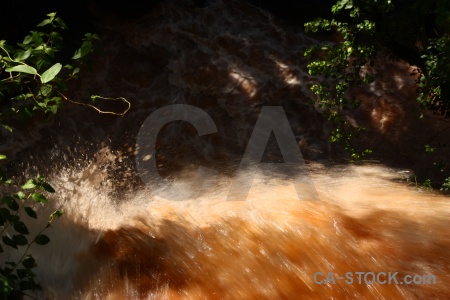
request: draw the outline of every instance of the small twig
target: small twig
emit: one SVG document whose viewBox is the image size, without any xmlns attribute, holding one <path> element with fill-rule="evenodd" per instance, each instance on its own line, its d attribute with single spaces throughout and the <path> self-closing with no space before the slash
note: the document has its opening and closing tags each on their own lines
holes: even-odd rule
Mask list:
<svg viewBox="0 0 450 300">
<path fill-rule="evenodd" d="M 30 94 L 31 94 L 34 101 L 34 103 L 35 101 L 38 106 L 39 104 L 39 102 L 37 101 L 33 92 L 30 88 L 26 82 L 24 83 L 28 90 Z"/>
<path fill-rule="evenodd" d="M 7 55 L 10 60 L 14 61 L 10 56 L 8 51 L 2 47 L 0 47 L 0 49 L 2 49 Z"/>
<path fill-rule="evenodd" d="M 101 98 L 111 100 L 122 100 L 122 101 L 127 103 L 128 107 L 125 111 L 121 113 L 117 113 L 108 111 L 103 111 L 96 107 L 96 106 L 89 104 L 75 101 L 70 99 L 63 94 L 59 91 L 55 89 L 56 92 L 67 101 L 76 104 L 93 108 L 94 109 L 98 112 L 102 114 L 110 114 L 114 115 L 121 116 L 125 115 L 129 110 L 131 108 L 131 104 L 129 101 L 122 97 L 116 98 L 112 98 L 96 96 L 91 96 L 95 99 L 96 98 Z"/>
</svg>

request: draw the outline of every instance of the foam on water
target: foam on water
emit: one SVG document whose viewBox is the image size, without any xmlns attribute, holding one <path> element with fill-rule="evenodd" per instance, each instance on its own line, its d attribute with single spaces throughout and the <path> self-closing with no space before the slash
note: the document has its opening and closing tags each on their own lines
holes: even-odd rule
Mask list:
<svg viewBox="0 0 450 300">
<path fill-rule="evenodd" d="M 450 205 L 447 198 L 406 186 L 393 180 L 402 178 L 400 171 L 379 166 L 342 167 L 325 170 L 319 166 L 310 165 L 320 201 L 299 201 L 293 184 L 285 180 L 247 175 L 256 178 L 246 201 L 225 201 L 231 178 L 221 178 L 222 182 L 213 191 L 193 200 L 175 201 L 154 197 L 150 190 L 139 190 L 119 204 L 107 196 L 106 190 L 100 191 L 87 183 L 76 186 L 77 194 L 70 195 L 65 191 L 61 192 L 57 206 L 65 210 L 66 214 L 50 231 L 52 246 L 47 249 L 34 248 L 33 253 L 40 262 L 38 273 L 45 288 L 39 295 L 53 296 L 57 299 L 79 298 L 84 299 L 129 299 L 268 298 L 292 298 L 300 294 L 311 299 L 327 297 L 342 298 L 348 296 L 368 299 L 393 298 L 441 299 L 448 294 L 450 236 L 448 230 L 450 219 Z M 436 285 L 375 285 L 346 284 L 342 281 L 321 285 L 314 283 L 314 274 L 331 272 L 343 276 L 348 272 L 399 272 L 401 277 L 407 274 L 436 275 Z M 66 177 L 60 176 L 57 182 L 67 190 L 73 187 Z M 179 193 L 190 192 L 180 188 Z"/>
</svg>

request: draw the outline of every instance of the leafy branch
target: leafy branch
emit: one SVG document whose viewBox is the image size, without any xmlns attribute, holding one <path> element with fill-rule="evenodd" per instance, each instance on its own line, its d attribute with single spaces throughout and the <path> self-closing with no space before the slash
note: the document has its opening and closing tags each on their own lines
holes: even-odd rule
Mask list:
<svg viewBox="0 0 450 300">
<path fill-rule="evenodd" d="M 346 116 L 345 110 L 356 109 L 360 103 L 357 99 L 349 98 L 348 92 L 351 87 L 369 83 L 375 79 L 369 68 L 374 62 L 374 58 L 380 51 L 409 59 L 411 64 L 418 65 L 417 100 L 423 108 L 432 110 L 445 117 L 450 117 L 450 8 L 448 0 L 412 1 L 395 1 L 395 8 L 392 0 L 373 1 L 369 0 L 338 0 L 331 10 L 335 17 L 331 20 L 319 18 L 305 24 L 305 32 L 332 31 L 338 32 L 340 41 L 334 43 L 327 42 L 312 46 L 305 51 L 304 56 L 309 59 L 308 70 L 311 75 L 324 78 L 310 88 L 318 97 L 312 101 L 321 108 L 325 116 L 335 124 L 335 129 L 331 132 L 330 142 L 341 142 L 354 160 L 360 159 L 372 152 L 368 149 L 359 152 L 352 141 L 365 129 Z M 445 176 L 447 162 L 439 162 L 441 177 Z M 446 178 L 442 183 L 441 191 L 448 191 L 450 178 Z M 431 153 L 433 148 L 426 147 L 426 153 Z M 431 187 L 431 179 L 423 183 Z"/>
<path fill-rule="evenodd" d="M 32 31 L 24 39 L 22 43 L 17 43 L 17 49 L 7 44 L 5 40 L 0 40 L 0 125 L 12 132 L 11 122 L 19 117 L 25 120 L 30 119 L 35 113 L 40 112 L 47 117 L 56 114 L 65 101 L 93 108 L 100 113 L 118 115 L 123 115 L 128 111 L 131 105 L 125 98 L 102 98 L 108 100 L 118 100 L 127 104 L 127 109 L 121 113 L 100 110 L 95 105 L 76 101 L 69 99 L 62 91 L 66 90 L 68 81 L 77 77 L 81 67 L 85 62 L 89 54 L 95 51 L 95 42 L 100 38 L 95 34 L 89 33 L 85 34 L 80 48 L 76 50 L 69 63 L 63 64 L 58 54 L 62 49 L 63 39 L 60 31 L 67 29 L 65 23 L 54 13 L 49 13 L 47 18 L 36 26 L 48 28 L 46 32 Z M 92 100 L 103 97 L 93 96 Z"/>
<path fill-rule="evenodd" d="M 350 87 L 372 82 L 374 77 L 364 66 L 373 63 L 376 52 L 376 48 L 373 39 L 375 31 L 375 23 L 363 17 L 363 10 L 351 0 L 339 0 L 332 8 L 333 14 L 339 14 L 346 10 L 352 22 L 345 22 L 334 19 L 330 20 L 319 18 L 305 24 L 305 32 L 316 32 L 320 30 L 329 31 L 333 29 L 337 31 L 344 40 L 340 43 L 324 43 L 320 45 L 315 45 L 307 49 L 304 54 L 307 59 L 312 60 L 308 65 L 308 71 L 310 75 L 317 76 L 323 75 L 326 79 L 314 85 L 310 88 L 317 96 L 316 102 L 322 110 L 326 117 L 337 125 L 331 134 L 330 142 L 343 142 L 345 150 L 351 153 L 352 160 L 363 159 L 371 150 L 358 151 L 353 144 L 352 140 L 362 132 L 364 128 L 349 120 L 344 113 L 345 110 L 356 109 L 360 103 L 357 99 L 349 98 L 347 93 Z M 391 9 L 390 1 L 382 1 L 383 5 L 371 8 L 386 11 Z"/>
<path fill-rule="evenodd" d="M 37 219 L 37 212 L 31 207 L 39 203 L 42 204 L 48 203 L 48 198 L 41 192 L 54 193 L 55 191 L 51 185 L 46 182 L 44 178 L 39 176 L 37 179 L 30 179 L 15 193 L 3 196 L 0 200 L 0 225 L 1 229 L 0 234 L 1 239 L 0 248 L 0 253 L 4 253 L 4 247 L 8 247 L 20 251 L 19 247 L 26 247 L 21 254 L 19 259 L 15 261 L 8 260 L 0 268 L 0 295 L 2 299 L 23 294 L 23 291 L 37 289 L 39 286 L 34 279 L 36 275 L 33 270 L 37 265 L 35 259 L 28 253 L 32 245 L 47 245 L 50 241 L 49 237 L 42 233 L 50 227 L 55 217 L 62 217 L 62 212 L 57 210 L 50 215 L 46 226 L 39 231 L 30 241 L 27 237 L 30 233 L 27 226 L 22 220 L 20 215 L 24 212 L 30 218 Z M 2 184 L 7 185 L 11 184 L 11 180 L 2 178 Z M 5 155 L 0 155 L 0 159 L 5 159 Z M 5 174 L 2 168 L 1 173 Z"/>
</svg>

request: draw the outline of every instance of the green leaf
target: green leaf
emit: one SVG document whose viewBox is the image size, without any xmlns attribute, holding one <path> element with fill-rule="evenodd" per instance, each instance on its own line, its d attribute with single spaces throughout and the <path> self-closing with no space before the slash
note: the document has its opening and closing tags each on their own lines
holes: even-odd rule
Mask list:
<svg viewBox="0 0 450 300">
<path fill-rule="evenodd" d="M 92 51 L 92 43 L 89 41 L 85 41 L 81 44 L 83 45 L 77 50 L 72 58 L 76 60 L 81 58 L 85 56 L 90 52 Z"/>
<path fill-rule="evenodd" d="M 38 70 L 45 70 L 51 67 L 52 62 L 50 62 L 38 54 L 36 54 L 40 56 L 40 60 L 39 58 L 36 62 L 36 66 Z"/>
<path fill-rule="evenodd" d="M 52 222 L 55 217 L 56 217 L 60 218 L 63 214 L 63 212 L 59 210 L 55 210 L 50 216 L 49 218 L 49 222 Z"/>
<path fill-rule="evenodd" d="M 21 114 L 23 119 L 27 121 L 28 120 L 32 117 L 34 113 L 33 112 L 30 108 L 26 107 L 22 107 L 20 108 L 20 112 Z"/>
<path fill-rule="evenodd" d="M 27 245 L 28 243 L 28 241 L 24 235 L 14 235 L 12 238 L 13 242 L 17 245 L 20 246 Z"/>
<path fill-rule="evenodd" d="M 51 48 L 48 47 L 44 49 L 44 52 L 48 55 L 53 59 L 55 56 L 55 51 Z"/>
<path fill-rule="evenodd" d="M 14 56 L 15 61 L 21 61 L 25 60 L 29 57 L 31 53 L 31 49 L 29 49 L 25 51 L 18 51 Z"/>
<path fill-rule="evenodd" d="M 77 75 L 75 74 L 79 73 L 80 69 L 78 67 L 76 68 L 72 71 L 72 76 Z"/>
<path fill-rule="evenodd" d="M 19 279 L 22 279 L 27 277 L 28 275 L 27 269 L 16 269 L 16 272 Z"/>
<path fill-rule="evenodd" d="M 37 47 L 40 46 L 43 42 L 42 36 L 45 35 L 41 32 L 33 31 L 31 32 L 32 34 L 32 39 L 35 43 L 36 48 Z"/>
<path fill-rule="evenodd" d="M 13 248 L 18 249 L 18 248 L 14 241 L 9 238 L 10 237 L 4 236 L 3 235 L 2 240 L 4 244 Z"/>
<path fill-rule="evenodd" d="M 30 44 L 33 40 L 32 36 L 30 35 L 28 35 L 24 38 L 23 43 L 25 45 Z"/>
<path fill-rule="evenodd" d="M 18 191 L 20 192 L 17 192 L 14 196 L 21 200 L 25 199 L 26 196 L 25 193 L 21 192 L 23 191 Z"/>
<path fill-rule="evenodd" d="M 22 187 L 22 189 L 32 189 L 36 187 L 35 180 L 33 179 L 31 179 L 27 181 Z"/>
<path fill-rule="evenodd" d="M 49 184 L 45 182 L 42 184 L 42 188 L 43 187 L 45 191 L 52 193 L 56 192 L 55 191 L 53 187 Z"/>
<path fill-rule="evenodd" d="M 1 198 L 0 201 L 1 204 L 8 204 L 14 199 L 10 196 L 5 196 Z"/>
<path fill-rule="evenodd" d="M 42 27 L 46 25 L 50 24 L 53 22 L 49 19 L 45 19 L 45 20 L 38 24 L 37 27 Z"/>
<path fill-rule="evenodd" d="M 42 96 L 47 97 L 52 91 L 52 87 L 49 85 L 42 85 L 39 91 Z"/>
<path fill-rule="evenodd" d="M 25 207 L 24 209 L 28 216 L 32 218 L 37 219 L 37 215 L 35 211 L 30 207 Z"/>
<path fill-rule="evenodd" d="M 18 65 L 13 67 L 5 69 L 6 72 L 15 72 L 26 73 L 34 75 L 37 74 L 37 70 L 34 68 L 30 66 L 26 65 Z"/>
<path fill-rule="evenodd" d="M 36 244 L 41 245 L 45 245 L 49 243 L 50 241 L 50 239 L 45 235 L 42 234 L 37 236 L 36 237 L 34 240 Z"/>
<path fill-rule="evenodd" d="M 52 12 L 46 15 L 50 18 L 50 21 L 53 21 L 55 17 L 56 13 L 57 12 Z"/>
<path fill-rule="evenodd" d="M 95 34 L 91 33 L 86 33 L 85 36 L 86 38 L 91 39 L 97 39 L 98 41 L 99 37 L 98 35 L 94 33 Z"/>
<path fill-rule="evenodd" d="M 0 160 L 3 160 L 7 158 L 7 156 L 0 154 Z"/>
<path fill-rule="evenodd" d="M 0 207 L 0 217 L 5 220 L 9 220 L 8 221 L 11 219 L 11 215 L 9 210 L 6 208 L 2 207 L 1 209 Z"/>
<path fill-rule="evenodd" d="M 60 28 L 65 29 L 67 29 L 67 27 L 63 20 L 61 18 L 57 17 L 55 20 L 60 26 Z"/>
<path fill-rule="evenodd" d="M 25 234 L 29 234 L 29 232 L 26 226 L 23 222 L 19 221 L 15 222 L 13 226 L 14 230 L 18 232 L 18 233 Z"/>
<path fill-rule="evenodd" d="M 8 206 L 11 210 L 16 211 L 21 207 L 19 205 L 12 197 L 11 200 L 8 204 Z"/>
<path fill-rule="evenodd" d="M 57 63 L 55 64 L 47 70 L 41 75 L 41 79 L 42 83 L 46 83 L 54 79 L 55 77 L 60 71 L 62 67 L 63 66 L 59 63 Z"/>
<path fill-rule="evenodd" d="M 50 105 L 52 106 L 48 106 L 46 111 L 53 113 L 51 114 L 56 114 L 58 109 L 59 108 L 55 105 Z"/>
<path fill-rule="evenodd" d="M 54 46 L 58 49 L 61 48 L 63 42 L 63 38 L 62 37 L 59 33 L 55 31 L 55 32 L 50 33 L 49 38 L 49 39 L 53 46 Z M 55 48 L 54 50 L 56 50 Z"/>
<path fill-rule="evenodd" d="M 2 291 L 1 289 L 2 295 L 10 295 L 14 291 L 14 287 L 15 285 L 13 280 L 2 275 L 0 278 L 0 280 L 2 287 Z M 4 269 L 5 273 L 7 272 L 6 268 Z"/>
<path fill-rule="evenodd" d="M 19 100 L 23 101 L 34 97 L 34 95 L 30 93 L 23 93 L 25 94 L 21 94 L 14 97 L 10 98 L 10 100 L 15 101 L 19 101 Z"/>
<path fill-rule="evenodd" d="M 37 266 L 35 261 L 33 257 L 31 255 L 27 255 L 22 261 L 22 265 L 26 268 L 30 269 L 35 267 Z"/>
<path fill-rule="evenodd" d="M 5 124 L 1 124 L 7 131 L 12 132 L 13 130 L 10 126 Z"/>
<path fill-rule="evenodd" d="M 48 201 L 48 199 L 43 195 L 39 193 L 34 193 L 32 196 L 33 200 L 38 203 L 47 203 Z"/>
</svg>

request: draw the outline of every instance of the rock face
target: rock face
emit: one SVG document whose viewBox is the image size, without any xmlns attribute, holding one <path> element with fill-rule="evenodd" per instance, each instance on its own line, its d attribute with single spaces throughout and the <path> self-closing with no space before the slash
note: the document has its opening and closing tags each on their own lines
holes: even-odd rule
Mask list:
<svg viewBox="0 0 450 300">
<path fill-rule="evenodd" d="M 82 163 L 98 159 L 98 150 L 107 147 L 121 162 L 114 164 L 107 163 L 108 176 L 120 178 L 124 164 L 133 172 L 136 136 L 142 123 L 154 110 L 170 104 L 189 104 L 200 108 L 210 115 L 217 127 L 218 133 L 199 137 L 193 127 L 185 122 L 172 122 L 161 130 L 157 143 L 157 164 L 160 172 L 168 175 L 190 164 L 217 165 L 226 169 L 235 167 L 241 158 L 263 106 L 282 106 L 305 159 L 314 161 L 346 158 L 340 146 L 327 142 L 333 126 L 322 115 L 321 110 L 309 103 L 314 96 L 308 88 L 318 80 L 307 73 L 303 52 L 310 45 L 317 42 L 303 33 L 301 25 L 292 25 L 253 5 L 239 1 L 208 1 L 207 5 L 194 5 L 189 1 L 154 1 L 146 14 L 132 18 L 112 18 L 102 12 L 102 5 L 99 1 L 91 10 L 96 13 L 98 32 L 101 37 L 102 54 L 95 56 L 91 70 L 84 70 L 85 76 L 71 87 L 71 97 L 77 101 L 86 103 L 92 93 L 109 97 L 126 97 L 131 103 L 131 110 L 123 117 L 101 115 L 87 108 L 68 105 L 67 110 L 42 130 L 26 130 L 3 145 L 0 150 L 10 155 L 23 150 L 38 140 L 48 139 L 48 145 L 32 151 L 53 152 L 52 156 L 57 160 L 63 148 L 69 147 L 69 157 Z M 419 121 L 415 103 L 415 81 L 410 75 L 413 68 L 405 63 L 392 61 L 380 57 L 374 68 L 375 82 L 351 91 L 363 102 L 359 109 L 348 112 L 349 119 L 367 128 L 358 143 L 358 147 L 374 149 L 374 157 L 397 163 L 405 163 L 420 166 L 425 138 L 433 135 L 435 143 L 448 141 L 448 133 L 442 120 L 431 120 L 432 116 L 425 114 L 425 119 Z M 276 161 L 283 159 L 273 136 L 267 146 L 265 159 Z M 96 104 L 102 109 L 118 111 L 125 109 L 118 101 L 101 101 Z M 50 149 L 55 145 L 60 149 L 56 152 Z"/>
<path fill-rule="evenodd" d="M 118 148 L 122 142 L 133 146 L 138 127 L 150 113 L 163 106 L 177 103 L 193 105 L 206 111 L 213 118 L 219 133 L 199 138 L 190 125 L 175 123 L 167 125 L 160 134 L 158 141 L 160 165 L 165 166 L 161 171 L 179 168 L 187 163 L 220 163 L 235 165 L 242 155 L 262 106 L 283 106 L 304 158 L 315 160 L 346 157 L 339 145 L 329 144 L 328 138 L 333 126 L 323 118 L 320 110 L 309 103 L 314 96 L 308 88 L 318 80 L 307 73 L 303 52 L 310 44 L 318 42 L 303 34 L 301 25 L 291 25 L 254 6 L 236 1 L 209 1 L 207 6 L 194 6 L 188 1 L 166 1 L 157 5 L 145 15 L 134 20 L 115 22 L 101 21 L 100 33 L 103 38 L 103 55 L 96 60 L 92 75 L 85 79 L 76 93 L 76 99 L 86 99 L 89 93 L 100 91 L 109 96 L 124 96 L 132 102 L 132 112 L 119 120 L 104 119 L 100 122 L 113 129 L 107 133 Z M 398 163 L 417 164 L 422 158 L 424 138 L 444 129 L 445 123 L 429 119 L 419 120 L 415 97 L 415 80 L 410 74 L 414 68 L 403 62 L 390 61 L 381 57 L 373 68 L 376 81 L 351 92 L 363 102 L 359 109 L 348 112 L 348 117 L 367 129 L 359 143 L 360 148 L 374 148 L 374 156 Z M 266 154 L 280 159 L 280 153 L 272 138 Z M 444 131 L 436 135 L 436 142 L 448 140 L 448 134 Z"/>
</svg>

